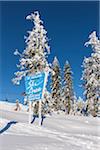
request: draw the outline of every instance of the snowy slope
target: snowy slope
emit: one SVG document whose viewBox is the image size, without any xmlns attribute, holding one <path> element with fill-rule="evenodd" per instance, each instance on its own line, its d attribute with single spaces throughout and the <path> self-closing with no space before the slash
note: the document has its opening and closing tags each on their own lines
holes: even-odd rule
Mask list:
<svg viewBox="0 0 100 150">
<path fill-rule="evenodd" d="M 24 112 L 25 111 L 18 112 L 14 112 L 13 109 L 12 104 L 8 104 L 12 107 L 9 106 L 8 110 L 5 110 L 7 103 L 1 103 L 0 101 L 0 106 L 2 105 L 3 107 L 0 107 L 0 117 L 1 115 L 2 119 L 0 119 L 0 127 L 1 129 L 5 127 L 9 121 L 18 121 L 18 123 L 14 124 L 11 125 L 9 129 L 4 132 L 0 135 L 0 150 L 81 150 L 99 150 L 100 148 L 100 122 L 100 118 L 96 118 L 90 117 L 92 118 L 87 117 L 75 116 L 66 116 L 63 114 L 57 115 L 59 114 L 54 114 L 51 116 L 47 116 L 42 127 L 38 127 L 38 118 L 35 123 L 30 125 L 28 123 L 28 113 Z M 24 107 L 23 110 L 25 110 Z"/>
</svg>

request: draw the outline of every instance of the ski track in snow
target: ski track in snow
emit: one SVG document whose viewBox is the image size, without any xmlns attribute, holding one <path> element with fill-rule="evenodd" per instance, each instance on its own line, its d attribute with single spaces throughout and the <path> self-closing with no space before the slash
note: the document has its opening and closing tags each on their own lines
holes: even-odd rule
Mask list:
<svg viewBox="0 0 100 150">
<path fill-rule="evenodd" d="M 1 125 L 2 129 L 9 121 L 14 120 L 19 122 L 13 125 L 6 131 L 2 134 L 0 136 L 0 141 L 1 149 L 4 150 L 81 150 L 99 150 L 100 148 L 100 126 L 100 118 L 93 118 L 77 116 L 66 116 L 62 114 L 61 115 L 53 114 L 53 116 L 49 116 L 45 119 L 42 127 L 38 127 L 38 119 L 36 120 L 34 124 L 29 125 L 28 122 L 28 113 L 20 112 L 14 112 L 11 110 L 6 110 L 8 111 L 1 109 L 0 113 L 2 117 L 0 120 Z"/>
</svg>

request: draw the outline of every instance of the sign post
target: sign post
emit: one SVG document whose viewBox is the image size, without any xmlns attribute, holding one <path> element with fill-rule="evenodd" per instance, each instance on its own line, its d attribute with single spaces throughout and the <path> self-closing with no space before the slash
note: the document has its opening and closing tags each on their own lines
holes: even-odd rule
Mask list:
<svg viewBox="0 0 100 150">
<path fill-rule="evenodd" d="M 29 124 L 31 124 L 32 118 L 32 110 L 31 105 L 32 107 L 32 103 L 33 102 L 29 101 Z"/>
<path fill-rule="evenodd" d="M 32 76 L 26 76 L 25 79 L 26 93 L 28 97 L 29 101 L 29 124 L 31 123 L 32 111 L 32 101 L 39 101 L 39 126 L 41 126 L 41 101 L 43 100 L 44 96 L 45 88 L 47 80 L 48 74 L 49 73 L 41 72 L 39 73 L 37 73 Z"/>
<path fill-rule="evenodd" d="M 42 103 L 40 99 L 39 104 L 39 126 L 41 126 L 41 121 L 42 117 L 41 110 L 41 105 Z"/>
</svg>

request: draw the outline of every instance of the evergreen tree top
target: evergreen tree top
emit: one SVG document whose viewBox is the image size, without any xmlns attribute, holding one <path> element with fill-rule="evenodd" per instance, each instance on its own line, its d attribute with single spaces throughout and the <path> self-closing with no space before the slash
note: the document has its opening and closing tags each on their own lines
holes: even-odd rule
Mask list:
<svg viewBox="0 0 100 150">
<path fill-rule="evenodd" d="M 28 46 L 29 44 L 28 48 L 32 48 L 35 52 L 37 49 L 37 51 L 41 50 L 39 51 L 47 51 L 47 53 L 50 53 L 50 48 L 48 44 L 48 39 L 46 35 L 47 33 L 48 32 L 44 29 L 43 22 L 40 18 L 39 12 L 37 11 L 36 10 L 33 14 L 32 12 L 30 16 L 29 14 L 26 18 L 26 19 L 31 20 L 34 24 L 33 30 L 32 31 L 28 31 L 29 35 L 29 37 L 26 37 L 26 42 Z"/>
<path fill-rule="evenodd" d="M 66 60 L 64 67 L 64 71 L 66 75 L 66 73 L 71 74 L 74 72 L 71 71 L 71 67 L 68 61 Z"/>
<path fill-rule="evenodd" d="M 53 62 L 53 66 L 59 66 L 59 62 L 56 56 L 55 55 Z"/>
<path fill-rule="evenodd" d="M 87 46 L 91 45 L 93 49 L 93 51 L 99 53 L 100 55 L 100 41 L 98 37 L 96 35 L 96 31 L 92 32 L 89 36 L 89 41 L 85 43 L 85 46 Z"/>
</svg>

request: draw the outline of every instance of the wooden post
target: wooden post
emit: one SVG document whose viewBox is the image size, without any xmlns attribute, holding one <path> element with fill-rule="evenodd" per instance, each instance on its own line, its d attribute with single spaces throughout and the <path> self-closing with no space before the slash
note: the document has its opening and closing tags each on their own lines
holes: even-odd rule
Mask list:
<svg viewBox="0 0 100 150">
<path fill-rule="evenodd" d="M 31 124 L 32 118 L 32 108 L 31 107 L 32 103 L 29 99 L 29 124 Z"/>
<path fill-rule="evenodd" d="M 41 99 L 39 102 L 39 126 L 41 126 L 41 118 L 42 120 L 41 111 Z"/>
</svg>

